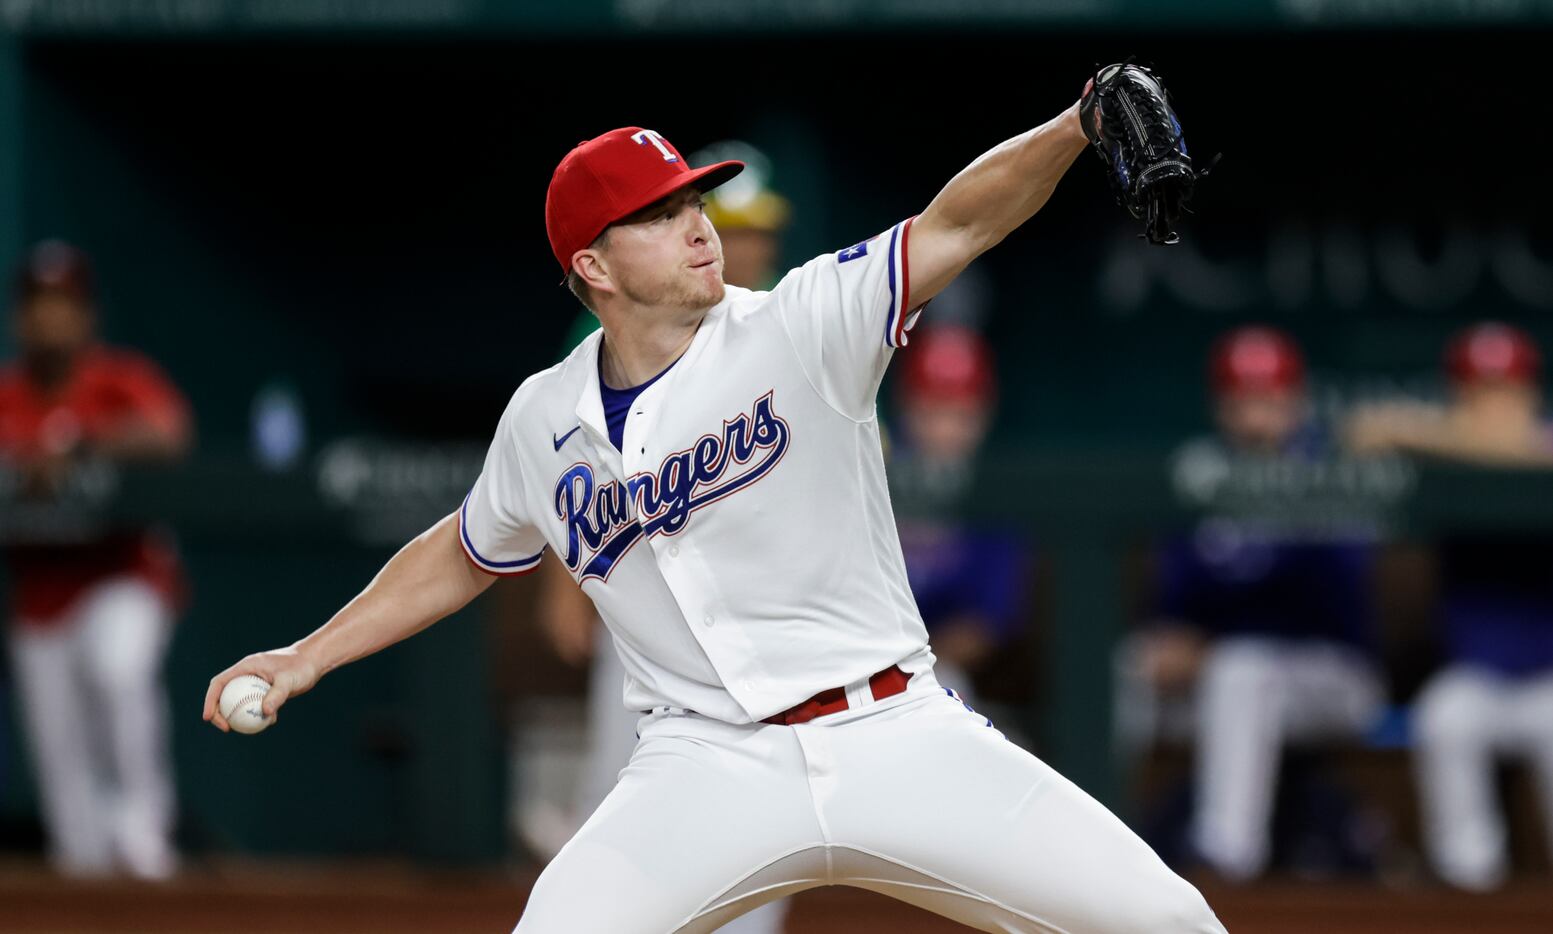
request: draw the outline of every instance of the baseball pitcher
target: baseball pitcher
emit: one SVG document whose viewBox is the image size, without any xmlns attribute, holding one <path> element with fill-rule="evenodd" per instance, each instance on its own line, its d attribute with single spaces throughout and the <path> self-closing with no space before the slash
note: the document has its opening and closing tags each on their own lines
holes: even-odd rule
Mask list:
<svg viewBox="0 0 1553 934">
<path fill-rule="evenodd" d="M 460 508 L 407 546 L 334 619 L 288 648 L 251 656 L 212 679 L 204 716 L 225 727 L 212 703 L 228 678 L 251 672 L 272 681 L 267 711 L 310 688 L 328 671 L 408 636 L 461 607 L 500 576 L 529 572 L 550 552 L 579 582 L 610 629 L 627 675 L 623 700 L 641 715 L 638 746 L 614 790 L 539 878 L 516 930 L 520 934 L 655 934 L 710 931 L 765 902 L 811 887 L 844 883 L 884 893 L 988 932 L 1222 932 L 1204 899 L 1100 804 L 1001 734 L 937 683 L 926 631 L 910 591 L 887 492 L 875 400 L 883 373 L 925 302 L 1041 208 L 1088 139 L 1127 176 L 1119 189 L 1162 243 L 1194 175 L 1158 82 L 1136 66 L 1111 66 L 1095 77 L 1082 100 L 1045 124 L 998 145 L 955 176 L 925 210 L 860 243 L 812 259 L 765 292 L 725 286 L 718 234 L 702 212 L 702 193 L 739 173 L 736 160 L 692 168 L 660 133 L 629 126 L 577 145 L 555 169 L 545 205 L 549 239 L 564 276 L 603 326 L 561 363 L 524 381 L 501 419 L 483 471 Z"/>
</svg>

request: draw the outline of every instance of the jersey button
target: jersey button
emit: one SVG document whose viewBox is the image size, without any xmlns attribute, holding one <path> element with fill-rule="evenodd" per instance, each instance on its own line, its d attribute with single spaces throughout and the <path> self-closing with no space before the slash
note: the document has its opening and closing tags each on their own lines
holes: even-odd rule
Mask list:
<svg viewBox="0 0 1553 934">
<path fill-rule="evenodd" d="M 703 616 L 703 624 L 707 627 L 711 627 L 715 625 L 716 620 L 713 614 L 708 613 Z"/>
<path fill-rule="evenodd" d="M 668 550 L 669 557 L 677 557 L 679 553 L 679 549 L 677 545 L 671 545 Z"/>
</svg>

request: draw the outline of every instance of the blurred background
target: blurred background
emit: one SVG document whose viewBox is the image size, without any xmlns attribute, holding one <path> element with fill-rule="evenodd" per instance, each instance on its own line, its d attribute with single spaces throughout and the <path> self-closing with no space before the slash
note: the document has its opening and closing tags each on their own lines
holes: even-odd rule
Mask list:
<svg viewBox="0 0 1553 934">
<path fill-rule="evenodd" d="M 1553 344 L 1553 189 L 1542 55 L 1553 38 L 1553 5 L 1539 0 L 572 0 L 7 0 L 0 5 L 0 259 L 12 273 L 0 358 L 0 530 L 8 620 L 0 703 L 0 928 L 18 931 L 225 931 L 267 931 L 510 931 L 532 880 L 629 754 L 631 724 L 588 699 L 619 696 L 608 643 L 566 577 L 511 580 L 423 635 L 334 674 L 262 736 L 221 735 L 198 718 L 207 679 L 246 653 L 289 643 L 329 618 L 403 542 L 458 506 L 516 384 L 557 360 L 591 321 L 557 281 L 541 218 L 549 173 L 573 144 L 618 125 L 652 126 L 698 162 L 739 149 L 760 177 L 713 205 L 735 283 L 767 287 L 786 269 L 917 214 L 960 167 L 1071 103 L 1098 65 L 1135 55 L 1165 77 L 1197 159 L 1223 152 L 1174 248 L 1146 246 L 1086 152 L 1041 213 L 935 300 L 880 395 L 902 538 L 941 670 L 1004 730 L 1105 802 L 1197 882 L 1231 930 L 1553 930 L 1553 430 L 1542 409 L 1543 352 Z M 872 895 L 825 890 L 799 896 L 767 930 L 960 929 Z"/>
</svg>

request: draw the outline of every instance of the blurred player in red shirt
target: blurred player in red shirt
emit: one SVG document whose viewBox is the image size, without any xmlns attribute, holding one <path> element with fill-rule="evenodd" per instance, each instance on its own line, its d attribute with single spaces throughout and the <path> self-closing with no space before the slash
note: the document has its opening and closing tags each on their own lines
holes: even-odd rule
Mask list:
<svg viewBox="0 0 1553 934">
<path fill-rule="evenodd" d="M 36 529 L 9 535 L 3 544 L 11 583 L 10 650 L 54 865 L 64 875 L 90 876 L 122 871 L 143 878 L 163 878 L 174 870 L 175 856 L 170 839 L 175 804 L 167 732 L 167 706 L 160 675 L 182 582 L 173 549 L 147 529 L 115 527 L 90 533 Z M 80 465 L 87 462 L 168 462 L 183 456 L 191 442 L 188 402 L 151 361 L 133 352 L 105 347 L 97 341 L 94 279 L 85 255 L 64 243 L 46 242 L 33 249 L 16 275 L 13 324 L 21 356 L 0 370 L 0 459 L 13 476 L 11 496 L 42 506 L 68 496 Z"/>
</svg>

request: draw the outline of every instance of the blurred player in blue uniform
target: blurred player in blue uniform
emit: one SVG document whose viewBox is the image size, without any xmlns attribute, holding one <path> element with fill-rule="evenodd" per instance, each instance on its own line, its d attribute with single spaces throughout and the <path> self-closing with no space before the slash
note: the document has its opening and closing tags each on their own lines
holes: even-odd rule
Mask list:
<svg viewBox="0 0 1553 934">
<path fill-rule="evenodd" d="M 890 480 L 898 499 L 897 522 L 909 581 L 932 640 L 939 680 L 976 708 L 975 677 L 996 651 L 1018 635 L 1028 565 L 1025 546 L 1011 531 L 966 523 L 958 515 L 971 489 L 975 464 L 990 428 L 996 400 L 996 379 L 991 352 L 981 336 L 967 327 L 941 324 L 924 327 L 912 335 L 909 352 L 900 355 L 896 391 L 898 418 L 890 458 Z"/>
<path fill-rule="evenodd" d="M 1168 539 L 1158 552 L 1158 605 L 1148 625 L 1125 643 L 1119 656 L 1118 715 L 1123 741 L 1135 747 L 1163 738 L 1194 740 L 1196 796 L 1189 840 L 1193 853 L 1225 878 L 1243 881 L 1264 871 L 1272 853 L 1271 825 L 1282 756 L 1287 746 L 1360 736 L 1378 713 L 1384 695 L 1367 639 L 1370 545 L 1366 538 L 1348 539 L 1244 519 L 1209 516 L 1185 534 Z M 1302 356 L 1291 338 L 1271 328 L 1249 327 L 1231 332 L 1216 345 L 1210 362 L 1218 436 L 1195 444 L 1195 456 L 1213 454 L 1225 464 L 1311 460 L 1325 456 L 1325 445 L 1310 423 Z"/>
<path fill-rule="evenodd" d="M 1496 795 L 1496 763 L 1503 757 L 1520 757 L 1533 766 L 1550 844 L 1553 848 L 1553 536 L 1544 531 L 1447 534 L 1439 543 L 1441 635 L 1446 662 L 1421 691 L 1415 707 L 1414 746 L 1427 849 L 1435 870 L 1452 885 L 1475 890 L 1496 888 L 1508 875 L 1506 823 Z M 1553 433 L 1541 417 L 1540 354 L 1530 337 L 1518 329 L 1499 324 L 1483 324 L 1468 329 L 1449 344 L 1446 362 L 1453 393 L 1448 406 L 1404 405 L 1375 406 L 1354 415 L 1349 440 L 1361 451 L 1399 450 L 1482 464 L 1553 467 Z"/>
</svg>

